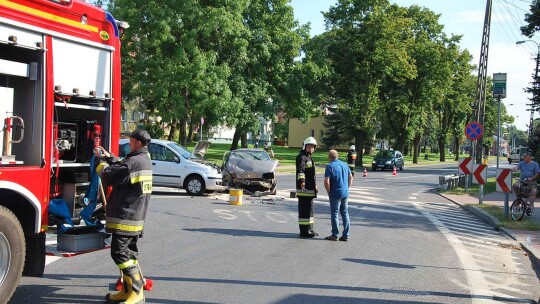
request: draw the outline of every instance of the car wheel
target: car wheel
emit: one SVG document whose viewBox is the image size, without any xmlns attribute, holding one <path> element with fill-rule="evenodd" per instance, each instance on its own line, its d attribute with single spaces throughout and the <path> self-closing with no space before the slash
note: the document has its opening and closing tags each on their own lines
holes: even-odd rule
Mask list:
<svg viewBox="0 0 540 304">
<path fill-rule="evenodd" d="M 184 188 L 185 188 L 188 194 L 198 196 L 202 195 L 205 191 L 206 189 L 204 181 L 201 176 L 195 175 L 191 175 L 189 176 L 188 176 L 185 182 Z"/>
<path fill-rule="evenodd" d="M 401 171 L 403 171 L 404 165 L 404 163 L 402 163 L 399 169 Z"/>
</svg>

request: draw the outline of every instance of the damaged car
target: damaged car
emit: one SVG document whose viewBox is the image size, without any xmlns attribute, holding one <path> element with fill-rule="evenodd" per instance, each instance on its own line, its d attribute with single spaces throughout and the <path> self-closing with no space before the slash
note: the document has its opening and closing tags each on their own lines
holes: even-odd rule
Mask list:
<svg viewBox="0 0 540 304">
<path fill-rule="evenodd" d="M 252 193 L 257 191 L 264 192 L 275 195 L 277 183 L 275 176 L 275 169 L 278 164 L 278 160 L 272 160 L 266 151 L 259 149 L 254 149 L 242 148 L 235 150 L 225 152 L 223 159 L 222 171 L 223 181 L 224 185 L 230 188 L 241 188 Z"/>
<path fill-rule="evenodd" d="M 196 196 L 202 195 L 208 191 L 215 191 L 226 190 L 222 183 L 221 168 L 214 163 L 207 161 L 203 158 L 207 150 L 211 143 L 208 141 L 199 141 L 194 149 L 192 153 L 182 146 L 175 142 L 156 139 L 152 139 L 148 146 L 148 150 L 151 158 L 153 168 L 153 186 L 172 187 L 185 189 L 188 194 Z M 120 156 L 125 156 L 130 152 L 129 139 L 120 139 Z"/>
</svg>

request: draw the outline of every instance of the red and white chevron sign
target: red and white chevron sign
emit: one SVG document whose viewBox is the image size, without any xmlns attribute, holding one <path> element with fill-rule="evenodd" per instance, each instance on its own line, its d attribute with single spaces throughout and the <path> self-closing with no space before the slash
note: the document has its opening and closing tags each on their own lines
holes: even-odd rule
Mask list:
<svg viewBox="0 0 540 304">
<path fill-rule="evenodd" d="M 507 193 L 511 193 L 512 191 L 511 187 L 512 185 L 512 176 L 511 169 L 497 169 L 496 176 L 496 191 L 501 192 Z"/>
<path fill-rule="evenodd" d="M 459 174 L 471 174 L 472 166 L 473 165 L 472 158 L 470 157 L 468 158 L 463 158 L 459 159 L 458 170 L 459 170 Z"/>
<path fill-rule="evenodd" d="M 473 167 L 473 183 L 475 184 L 479 184 L 483 185 L 486 184 L 487 180 L 487 165 L 485 164 L 474 164 Z"/>
</svg>

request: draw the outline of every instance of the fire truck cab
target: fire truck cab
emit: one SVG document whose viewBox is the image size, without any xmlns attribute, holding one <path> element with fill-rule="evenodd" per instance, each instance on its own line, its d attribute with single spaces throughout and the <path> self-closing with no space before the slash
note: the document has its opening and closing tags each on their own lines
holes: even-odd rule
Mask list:
<svg viewBox="0 0 540 304">
<path fill-rule="evenodd" d="M 84 206 L 83 196 L 90 181 L 90 160 L 93 156 L 94 143 L 102 146 L 117 155 L 120 127 L 121 95 L 120 76 L 120 37 L 122 29 L 111 15 L 102 9 L 78 0 L 0 0 L 0 246 L 0 303 L 5 303 L 10 299 L 22 275 L 31 276 L 43 276 L 46 251 L 45 241 L 49 223 L 49 203 L 54 199 L 60 198 L 66 201 L 74 221 L 78 220 L 78 213 Z"/>
</svg>

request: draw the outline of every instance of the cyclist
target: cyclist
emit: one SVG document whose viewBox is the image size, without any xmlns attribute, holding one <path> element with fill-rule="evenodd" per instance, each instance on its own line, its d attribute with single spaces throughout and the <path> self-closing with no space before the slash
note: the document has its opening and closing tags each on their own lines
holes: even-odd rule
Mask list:
<svg viewBox="0 0 540 304">
<path fill-rule="evenodd" d="M 533 161 L 531 153 L 529 151 L 523 155 L 523 160 L 518 163 L 511 171 L 521 171 L 521 175 L 519 180 L 513 185 L 514 190 L 515 194 L 519 192 L 520 182 L 523 181 L 527 185 L 527 189 L 529 193 L 529 206 L 526 211 L 527 215 L 531 215 L 534 207 L 534 204 L 538 188 L 536 181 L 537 178 L 540 177 L 540 168 L 537 162 Z"/>
</svg>

